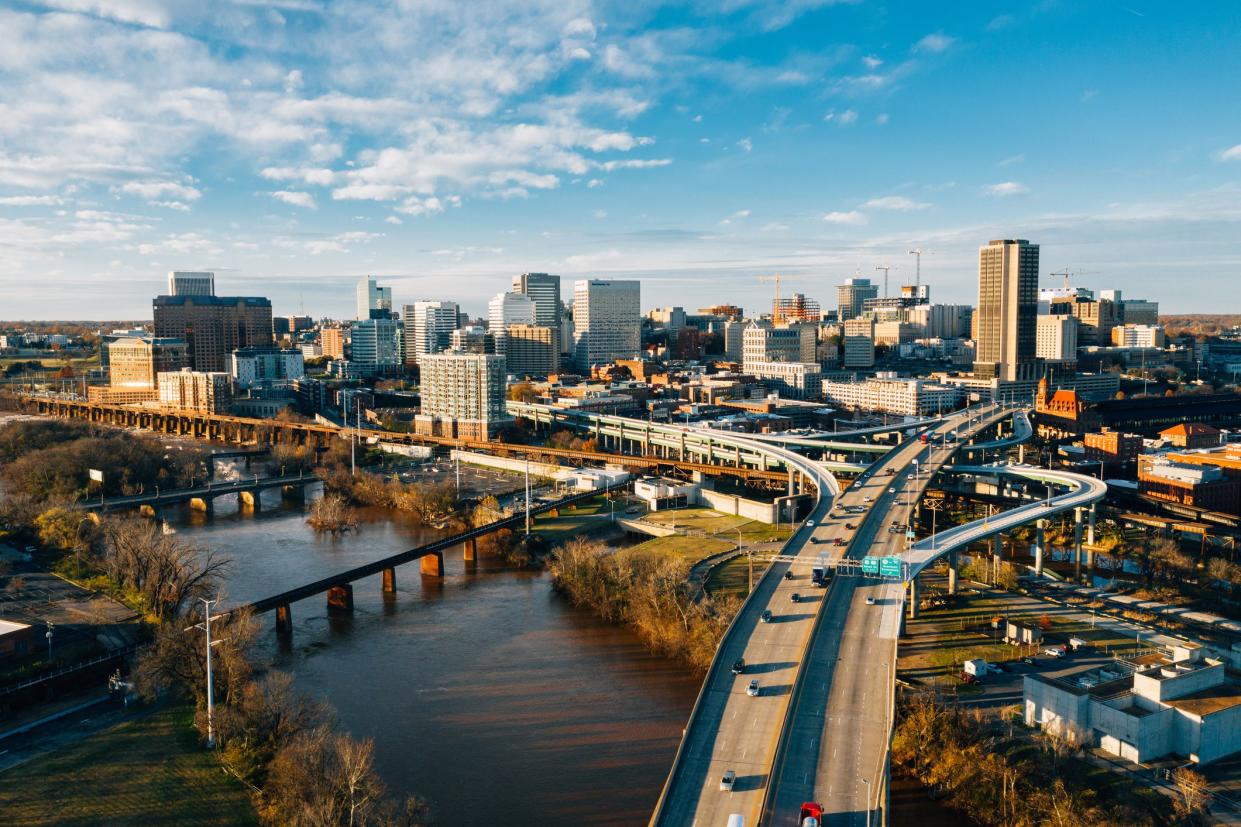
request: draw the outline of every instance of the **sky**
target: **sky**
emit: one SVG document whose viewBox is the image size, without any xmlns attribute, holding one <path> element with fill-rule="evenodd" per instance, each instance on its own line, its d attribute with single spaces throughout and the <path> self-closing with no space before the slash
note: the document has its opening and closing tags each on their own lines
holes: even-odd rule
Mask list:
<svg viewBox="0 0 1241 827">
<path fill-rule="evenodd" d="M 1061 284 L 1067 268 L 1076 284 L 1159 301 L 1164 312 L 1241 312 L 1241 4 L 1124 2 L 950 3 L 801 0 L 691 0 L 687 2 L 559 0 L 0 0 L 0 319 L 143 319 L 171 269 L 216 271 L 218 294 L 269 296 L 277 314 L 351 317 L 356 279 L 369 274 L 393 288 L 395 303 L 453 298 L 475 314 L 519 272 L 542 271 L 578 278 L 639 278 L 644 308 L 734 302 L 756 312 L 769 307 L 774 286 L 757 278 L 779 272 L 783 294 L 798 291 L 833 307 L 834 285 L 851 276 L 912 282 L 916 248 L 934 301 L 975 302 L 977 247 L 992 238 L 1026 238 L 1041 245 L 1041 284 Z"/>
</svg>

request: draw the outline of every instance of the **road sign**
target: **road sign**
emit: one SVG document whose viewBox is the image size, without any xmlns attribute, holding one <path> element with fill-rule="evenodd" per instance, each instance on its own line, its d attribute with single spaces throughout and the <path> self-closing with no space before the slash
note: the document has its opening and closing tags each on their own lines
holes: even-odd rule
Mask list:
<svg viewBox="0 0 1241 827">
<path fill-rule="evenodd" d="M 916 533 L 912 529 L 905 531 L 905 538 L 912 541 L 912 540 L 916 539 Z"/>
<path fill-rule="evenodd" d="M 103 481 L 103 471 L 98 469 L 88 469 L 89 477 L 91 481 L 102 483 Z"/>
<path fill-rule="evenodd" d="M 882 577 L 889 577 L 900 578 L 902 573 L 901 566 L 901 558 L 897 557 L 884 557 L 879 559 L 879 572 Z"/>
<path fill-rule="evenodd" d="M 880 567 L 880 558 L 871 557 L 862 558 L 862 573 L 866 575 L 878 575 Z"/>
</svg>

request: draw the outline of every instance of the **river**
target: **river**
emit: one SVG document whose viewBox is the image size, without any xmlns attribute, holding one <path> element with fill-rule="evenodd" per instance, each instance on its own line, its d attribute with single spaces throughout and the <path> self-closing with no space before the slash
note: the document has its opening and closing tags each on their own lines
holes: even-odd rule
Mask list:
<svg viewBox="0 0 1241 827">
<path fill-rule="evenodd" d="M 292 647 L 280 649 L 272 632 L 267 647 L 275 666 L 293 673 L 297 687 L 332 704 L 342 727 L 358 738 L 374 738 L 378 770 L 394 794 L 418 793 L 429 800 L 441 825 L 633 825 L 646 821 L 664 780 L 700 682 L 682 666 L 649 654 L 630 630 L 601 623 L 589 613 L 571 607 L 552 591 L 547 573 L 516 570 L 489 558 L 468 572 L 459 549 L 446 554 L 444 580 L 422 579 L 416 563 L 398 569 L 396 600 L 383 601 L 378 576 L 355 583 L 353 618 L 328 618 L 323 595 L 294 604 Z M 219 498 L 213 517 L 177 509 L 167 513 L 168 524 L 187 540 L 232 560 L 223 605 L 250 601 L 422 543 L 434 536 L 393 511 L 366 509 L 360 533 L 336 539 L 318 536 L 306 526 L 300 507 L 276 503 L 276 492 L 266 492 L 262 513 L 239 512 L 229 497 Z M 264 626 L 271 630 L 275 618 L 263 617 Z"/>
</svg>

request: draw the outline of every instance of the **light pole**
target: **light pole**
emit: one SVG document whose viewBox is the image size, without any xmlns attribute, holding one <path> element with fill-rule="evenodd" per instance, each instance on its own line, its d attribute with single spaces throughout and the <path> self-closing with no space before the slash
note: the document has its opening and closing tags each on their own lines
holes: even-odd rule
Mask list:
<svg viewBox="0 0 1241 827">
<path fill-rule="evenodd" d="M 53 647 L 54 623 L 50 621 L 46 622 L 47 629 L 45 633 L 45 637 L 47 641 L 48 649 L 48 660 L 50 663 L 53 659 Z"/>
<path fill-rule="evenodd" d="M 871 783 L 868 779 L 860 778 L 861 782 L 866 785 L 867 792 L 866 795 L 866 817 L 867 827 L 870 827 L 871 823 Z"/>
</svg>

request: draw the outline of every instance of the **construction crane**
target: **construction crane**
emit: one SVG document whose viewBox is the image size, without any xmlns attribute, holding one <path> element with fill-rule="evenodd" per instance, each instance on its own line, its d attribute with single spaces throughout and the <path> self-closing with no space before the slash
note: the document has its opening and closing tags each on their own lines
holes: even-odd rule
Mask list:
<svg viewBox="0 0 1241 827">
<path fill-rule="evenodd" d="M 925 253 L 930 254 L 932 251 L 925 251 L 920 248 L 916 248 L 907 252 L 910 255 L 914 255 L 916 259 L 915 294 L 915 298 L 918 295 L 920 286 L 920 268 L 921 256 Z"/>
<path fill-rule="evenodd" d="M 1099 271 L 1072 271 L 1067 268 L 1061 271 L 1053 271 L 1048 273 L 1049 276 L 1056 277 L 1063 277 L 1064 281 L 1064 287 L 1066 290 L 1070 288 L 1070 278 L 1074 275 L 1088 275 L 1097 274 Z"/>
<path fill-rule="evenodd" d="M 877 266 L 873 269 L 877 271 L 883 270 L 884 274 L 884 297 L 885 299 L 889 297 L 889 271 L 893 269 L 899 269 L 898 267 L 894 267 L 888 264 Z"/>
<path fill-rule="evenodd" d="M 775 286 L 775 300 L 773 304 L 773 323 L 778 325 L 781 321 L 780 317 L 781 313 L 780 304 L 780 287 L 781 277 L 778 273 L 772 276 L 759 276 L 758 279 L 760 283 L 774 282 Z"/>
</svg>

